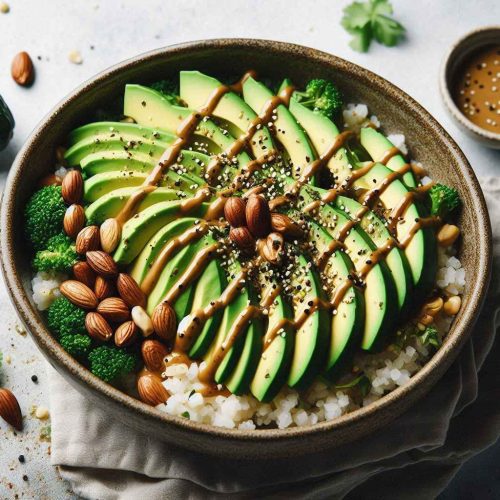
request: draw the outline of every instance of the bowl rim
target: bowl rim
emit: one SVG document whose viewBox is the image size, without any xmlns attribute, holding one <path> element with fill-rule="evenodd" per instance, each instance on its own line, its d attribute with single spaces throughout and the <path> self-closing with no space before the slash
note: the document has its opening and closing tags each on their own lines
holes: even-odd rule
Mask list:
<svg viewBox="0 0 500 500">
<path fill-rule="evenodd" d="M 450 366 L 470 332 L 484 300 L 491 271 L 491 228 L 485 201 L 475 174 L 460 148 L 436 120 L 417 102 L 398 87 L 372 72 L 353 63 L 319 50 L 293 44 L 268 40 L 237 38 L 192 41 L 156 49 L 128 59 L 108 68 L 86 81 L 61 100 L 38 124 L 30 135 L 14 160 L 8 176 L 2 198 L 0 247 L 1 267 L 11 300 L 20 318 L 43 353 L 58 370 L 69 375 L 72 382 L 86 385 L 96 400 L 105 401 L 118 407 L 127 407 L 134 415 L 135 419 L 154 421 L 160 425 L 173 426 L 196 435 L 226 438 L 241 442 L 251 441 L 265 444 L 275 441 L 286 441 L 344 428 L 367 420 L 380 410 L 394 407 L 394 403 L 411 394 L 418 394 L 417 388 L 435 369 Z M 171 55 L 187 55 L 199 49 L 258 49 L 291 56 L 297 51 L 309 58 L 313 57 L 325 64 L 343 67 L 360 80 L 384 92 L 391 91 L 394 98 L 403 102 L 415 116 L 425 120 L 441 135 L 443 143 L 454 157 L 468 185 L 473 203 L 470 207 L 485 224 L 480 224 L 478 279 L 471 283 L 470 298 L 455 321 L 446 342 L 406 385 L 398 388 L 371 404 L 333 420 L 312 425 L 282 429 L 262 429 L 250 430 L 228 429 L 197 423 L 187 419 L 173 416 L 149 406 L 106 383 L 95 376 L 64 351 L 52 336 L 42 321 L 40 312 L 35 309 L 24 291 L 20 274 L 15 265 L 13 231 L 13 212 L 15 205 L 16 186 L 22 174 L 23 164 L 33 142 L 43 135 L 45 128 L 77 98 L 88 90 L 108 81 L 125 69 Z"/>
<path fill-rule="evenodd" d="M 500 132 L 497 133 L 483 129 L 469 120 L 460 110 L 456 104 L 452 96 L 452 92 L 449 85 L 448 76 L 453 59 L 468 49 L 467 42 L 487 32 L 497 32 L 500 39 L 500 25 L 487 25 L 472 30 L 464 34 L 451 45 L 441 62 L 439 81 L 440 92 L 447 109 L 454 119 L 458 121 L 461 125 L 481 138 L 491 142 L 500 144 Z"/>
</svg>

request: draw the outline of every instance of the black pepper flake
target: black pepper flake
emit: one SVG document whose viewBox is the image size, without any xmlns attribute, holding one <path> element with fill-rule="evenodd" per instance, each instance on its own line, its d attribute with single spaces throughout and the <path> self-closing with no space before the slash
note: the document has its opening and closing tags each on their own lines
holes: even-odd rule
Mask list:
<svg viewBox="0 0 500 500">
<path fill-rule="evenodd" d="M 24 455 L 20 455 L 18 458 L 19 462 L 21 463 L 25 463 L 25 459 Z"/>
<path fill-rule="evenodd" d="M 27 482 L 28 480 L 28 476 L 27 475 L 23 475 L 23 478 L 22 476 L 23 481 Z"/>
<path fill-rule="evenodd" d="M 37 383 L 38 382 L 38 378 L 37 375 L 32 375 L 31 379 L 33 383 Z"/>
</svg>

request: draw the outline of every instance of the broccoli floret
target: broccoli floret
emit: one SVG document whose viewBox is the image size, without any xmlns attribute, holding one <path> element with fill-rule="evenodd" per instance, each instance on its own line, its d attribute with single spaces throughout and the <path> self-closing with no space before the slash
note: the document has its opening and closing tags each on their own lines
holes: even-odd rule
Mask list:
<svg viewBox="0 0 500 500">
<path fill-rule="evenodd" d="M 63 220 L 66 209 L 64 201 L 61 194 L 61 186 L 51 185 L 42 188 L 34 193 L 28 202 L 25 208 L 25 232 L 29 241 L 31 241 L 35 250 L 44 250 L 49 239 L 62 231 L 63 227 Z"/>
<path fill-rule="evenodd" d="M 313 79 L 308 83 L 304 92 L 294 92 L 293 97 L 298 100 L 301 104 L 314 111 L 322 114 L 332 119 L 341 109 L 343 103 L 341 94 L 337 87 L 331 82 L 321 79 Z"/>
<path fill-rule="evenodd" d="M 133 370 L 136 364 L 136 360 L 134 355 L 116 347 L 108 346 L 100 346 L 93 350 L 88 356 L 90 363 L 90 369 L 92 373 L 107 382 L 111 382 Z"/>
<path fill-rule="evenodd" d="M 75 335 L 66 335 L 61 338 L 60 341 L 61 346 L 72 356 L 78 358 L 82 358 L 87 356 L 90 350 L 92 341 L 88 335 L 77 334 Z"/>
<path fill-rule="evenodd" d="M 170 103 L 174 105 L 183 106 L 184 104 L 179 95 L 179 90 L 178 85 L 171 80 L 161 80 L 151 84 L 150 87 L 155 90 L 161 93 Z"/>
<path fill-rule="evenodd" d="M 67 272 L 78 261 L 78 255 L 76 251 L 74 241 L 66 235 L 61 233 L 48 240 L 46 249 L 38 251 L 35 256 L 33 263 L 34 270 L 47 272 L 51 271 L 62 272 Z"/>
<path fill-rule="evenodd" d="M 431 187 L 429 192 L 431 203 L 431 215 L 439 216 L 443 219 L 447 218 L 455 210 L 460 206 L 461 202 L 458 191 L 454 188 L 438 183 Z"/>
<path fill-rule="evenodd" d="M 61 338 L 68 335 L 86 334 L 85 323 L 86 312 L 72 303 L 65 297 L 60 297 L 52 303 L 48 310 L 47 320 L 50 330 L 57 336 Z"/>
<path fill-rule="evenodd" d="M 441 346 L 441 341 L 438 330 L 433 326 L 427 326 L 425 330 L 419 334 L 420 338 L 423 345 L 430 346 L 437 348 Z"/>
</svg>

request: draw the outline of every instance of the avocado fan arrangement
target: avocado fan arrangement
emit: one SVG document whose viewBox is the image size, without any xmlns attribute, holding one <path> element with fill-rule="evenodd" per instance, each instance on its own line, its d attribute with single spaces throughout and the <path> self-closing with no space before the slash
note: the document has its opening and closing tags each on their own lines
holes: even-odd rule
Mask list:
<svg viewBox="0 0 500 500">
<path fill-rule="evenodd" d="M 94 374 L 162 411 L 212 425 L 243 429 L 312 425 L 367 405 L 410 379 L 439 347 L 460 307 L 465 275 L 455 251 L 460 230 L 453 222 L 461 203 L 456 189 L 431 181 L 422 165 L 404 157 L 405 145 L 382 133 L 376 116 L 369 117 L 364 104 L 344 104 L 340 90 L 331 82 L 314 78 L 301 90 L 287 79 L 274 86 L 250 70 L 237 81 L 221 81 L 197 71 L 181 71 L 179 80 L 161 80 L 150 85 L 126 84 L 121 113 L 76 128 L 56 152 L 54 172 L 43 178 L 25 208 L 25 235 L 33 250 L 33 299 L 61 346 Z"/>
</svg>

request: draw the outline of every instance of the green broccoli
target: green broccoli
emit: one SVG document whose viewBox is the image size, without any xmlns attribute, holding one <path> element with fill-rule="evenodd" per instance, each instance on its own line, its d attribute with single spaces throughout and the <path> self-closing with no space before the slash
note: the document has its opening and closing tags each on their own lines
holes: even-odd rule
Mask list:
<svg viewBox="0 0 500 500">
<path fill-rule="evenodd" d="M 439 334 L 438 330 L 433 326 L 427 326 L 424 331 L 420 332 L 419 336 L 421 341 L 423 345 L 430 346 L 436 348 L 440 347 L 441 343 L 442 343 Z"/>
<path fill-rule="evenodd" d="M 60 297 L 55 300 L 48 309 L 47 320 L 50 330 L 57 336 L 61 338 L 68 335 L 86 334 L 85 321 L 86 312 L 72 303 L 66 297 Z"/>
<path fill-rule="evenodd" d="M 63 220 L 66 209 L 64 201 L 61 194 L 61 186 L 51 185 L 42 188 L 34 193 L 28 202 L 25 208 L 25 232 L 28 240 L 31 241 L 35 250 L 41 250 L 45 249 L 49 239 L 62 231 L 63 227 Z"/>
<path fill-rule="evenodd" d="M 136 360 L 134 355 L 124 350 L 111 346 L 100 346 L 93 350 L 89 355 L 90 369 L 92 373 L 107 382 L 111 382 L 133 370 L 136 364 Z"/>
<path fill-rule="evenodd" d="M 51 271 L 62 272 L 68 272 L 78 259 L 78 255 L 75 248 L 75 242 L 65 234 L 61 233 L 48 240 L 46 249 L 38 251 L 35 256 L 33 263 L 34 270 L 47 272 Z"/>
<path fill-rule="evenodd" d="M 461 202 L 458 191 L 454 188 L 439 183 L 432 186 L 429 192 L 431 203 L 431 215 L 439 216 L 443 219 L 447 218 L 454 211 L 460 206 Z"/>
<path fill-rule="evenodd" d="M 66 335 L 61 338 L 60 341 L 61 346 L 72 356 L 78 358 L 83 358 L 87 356 L 90 351 L 92 340 L 88 335 L 77 334 L 75 335 Z"/>
<path fill-rule="evenodd" d="M 304 106 L 329 118 L 333 118 L 341 109 L 343 103 L 341 94 L 337 87 L 331 82 L 321 79 L 313 79 L 308 83 L 304 92 L 295 91 L 293 97 Z"/>
<path fill-rule="evenodd" d="M 171 80 L 161 80 L 151 84 L 150 87 L 155 90 L 161 93 L 170 103 L 174 105 L 183 106 L 184 104 L 179 95 L 179 89 L 177 84 Z"/>
</svg>

